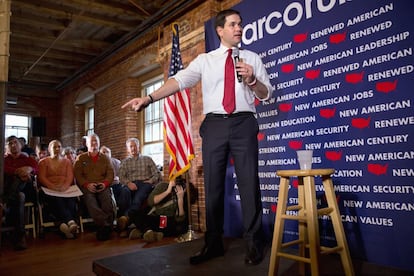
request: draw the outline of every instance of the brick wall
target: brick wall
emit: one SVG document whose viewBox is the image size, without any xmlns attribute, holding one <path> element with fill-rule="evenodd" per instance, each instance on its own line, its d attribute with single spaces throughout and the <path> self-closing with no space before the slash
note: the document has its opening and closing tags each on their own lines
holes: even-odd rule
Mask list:
<svg viewBox="0 0 414 276">
<path fill-rule="evenodd" d="M 95 96 L 95 132 L 101 137 L 101 145 L 105 145 L 111 148 L 113 156 L 121 160 L 126 157 L 126 149 L 125 142 L 127 138 L 132 137 L 140 138 L 142 134 L 141 119 L 138 113 L 134 112 L 125 112 L 121 107 L 125 102 L 124 97 L 119 96 L 123 94 L 130 95 L 131 98 L 137 95 L 137 91 L 140 91 L 141 87 L 141 82 L 136 79 L 130 78 L 113 85 Z"/>
</svg>

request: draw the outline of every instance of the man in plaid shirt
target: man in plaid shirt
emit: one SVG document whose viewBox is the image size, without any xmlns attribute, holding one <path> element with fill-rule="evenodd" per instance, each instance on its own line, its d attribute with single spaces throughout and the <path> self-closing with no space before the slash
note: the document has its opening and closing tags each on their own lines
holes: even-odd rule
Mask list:
<svg viewBox="0 0 414 276">
<path fill-rule="evenodd" d="M 159 183 L 161 179 L 161 174 L 151 157 L 140 154 L 140 141 L 136 138 L 130 138 L 126 141 L 126 145 L 129 155 L 126 159 L 122 160 L 119 173 L 119 180 L 122 185 L 119 189 L 114 191 L 119 209 L 118 228 L 122 236 L 126 236 L 127 232 L 125 230 L 131 221 L 130 217 L 136 217 L 145 201 L 155 185 Z"/>
</svg>

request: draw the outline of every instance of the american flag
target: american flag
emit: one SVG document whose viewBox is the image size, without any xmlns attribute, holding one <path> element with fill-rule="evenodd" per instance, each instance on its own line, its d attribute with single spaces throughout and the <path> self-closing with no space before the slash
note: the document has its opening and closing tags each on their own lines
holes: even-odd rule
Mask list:
<svg viewBox="0 0 414 276">
<path fill-rule="evenodd" d="M 164 102 L 164 135 L 166 139 L 166 147 L 171 157 L 169 167 L 169 179 L 172 180 L 181 175 L 189 169 L 191 165 L 190 162 L 194 157 L 194 153 L 191 132 L 191 117 L 190 94 L 189 88 L 167 97 Z M 174 76 L 177 72 L 183 68 L 180 51 L 179 42 L 178 24 L 174 23 L 172 26 L 173 31 L 172 48 L 171 60 L 170 64 L 169 77 Z"/>
</svg>

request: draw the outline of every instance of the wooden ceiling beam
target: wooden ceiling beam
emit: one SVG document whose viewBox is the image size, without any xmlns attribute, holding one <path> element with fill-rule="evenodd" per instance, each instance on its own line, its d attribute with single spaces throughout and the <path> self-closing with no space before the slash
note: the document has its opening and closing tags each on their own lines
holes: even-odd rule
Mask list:
<svg viewBox="0 0 414 276">
<path fill-rule="evenodd" d="M 55 83 L 60 83 L 66 79 L 64 78 L 58 78 L 54 76 L 52 77 L 49 75 L 43 75 L 31 73 L 18 80 L 14 80 L 14 83 L 21 82 L 26 82 L 35 83 L 38 85 L 43 85 L 54 86 L 57 84 Z"/>
<path fill-rule="evenodd" d="M 23 9 L 28 13 L 42 17 L 42 15 L 70 21 L 81 21 L 79 22 L 94 24 L 98 26 L 105 26 L 120 30 L 129 31 L 132 26 L 136 26 L 143 19 L 137 18 L 131 18 L 131 20 L 126 20 L 117 16 L 118 14 L 113 11 L 109 12 L 109 8 L 107 14 L 101 14 L 93 11 L 89 5 L 89 1 L 84 3 L 84 5 L 77 6 L 73 5 L 63 5 L 55 4 L 50 2 L 42 4 L 43 1 L 28 2 L 14 1 L 12 3 L 12 8 Z M 83 13 L 80 16 L 79 13 Z"/>
<path fill-rule="evenodd" d="M 140 6 L 137 2 L 133 0 L 129 0 L 129 2 L 135 6 L 135 7 L 148 16 L 150 16 L 150 13 Z"/>
<path fill-rule="evenodd" d="M 98 1 L 73 0 L 68 4 L 73 7 L 84 6 L 89 7 L 92 11 L 98 10 L 101 12 L 109 14 L 121 14 L 124 16 L 128 16 L 140 20 L 144 20 L 148 18 L 149 14 L 144 13 L 142 16 L 142 11 L 137 13 L 136 9 L 133 9 L 132 6 L 124 4 L 117 2 L 117 3 L 109 1 L 104 0 Z"/>
<path fill-rule="evenodd" d="M 31 77 L 29 76 L 36 75 L 50 76 L 52 75 L 54 79 L 55 78 L 59 79 L 64 78 L 69 74 L 73 73 L 74 68 L 70 69 L 57 68 L 54 66 L 46 66 L 38 65 L 36 69 L 36 71 L 33 71 L 23 78 Z M 11 67 L 10 72 L 15 72 L 14 71 Z M 21 73 L 21 71 L 16 71 L 15 73 Z"/>
<path fill-rule="evenodd" d="M 92 55 L 87 55 L 82 52 L 77 53 L 72 51 L 70 52 L 66 51 L 52 50 L 50 51 L 49 51 L 45 57 L 55 59 L 53 60 L 59 61 L 57 60 L 63 61 L 67 60 L 72 61 L 82 62 L 82 63 L 86 62 L 91 59 Z M 23 55 L 27 57 L 32 57 L 30 58 L 35 59 L 37 58 L 44 52 L 44 48 L 40 48 L 30 47 L 30 45 L 26 45 L 26 49 L 11 49 L 10 52 L 11 55 Z"/>
<path fill-rule="evenodd" d="M 66 39 L 55 42 L 54 49 L 64 51 L 77 52 L 88 55 L 95 55 L 99 53 L 104 49 L 110 45 L 110 43 L 105 42 L 97 40 L 68 40 Z M 34 37 L 33 34 L 20 32 L 12 34 L 12 38 L 13 43 L 25 45 L 36 45 L 41 46 L 47 48 L 53 41 L 54 37 Z"/>
<path fill-rule="evenodd" d="M 91 55 L 86 53 L 82 51 L 77 52 L 71 51 L 59 50 L 55 49 L 51 49 L 50 51 L 49 49 L 47 56 L 59 59 L 73 59 L 78 60 L 82 62 L 89 60 L 95 56 L 96 55 Z M 33 56 L 38 56 L 43 53 L 45 49 L 44 47 L 34 46 L 25 43 L 21 43 L 15 42 L 13 40 L 13 44 L 15 43 L 19 46 L 10 50 L 11 55 L 12 54 L 16 53 L 20 53 Z"/>
<path fill-rule="evenodd" d="M 58 59 L 46 57 L 38 64 L 42 65 L 51 66 L 55 66 L 56 68 L 71 69 L 82 67 L 81 66 L 85 63 L 83 62 L 76 61 L 72 59 L 71 58 L 70 62 L 67 60 Z M 32 57 L 22 54 L 17 53 L 13 55 L 17 58 L 12 60 L 14 66 L 22 66 L 27 67 L 27 66 L 32 64 L 33 62 L 33 57 Z"/>
<path fill-rule="evenodd" d="M 62 61 L 68 60 L 71 61 L 73 60 L 79 62 L 86 62 L 90 60 L 92 56 L 81 53 L 68 52 L 56 50 L 51 50 L 47 53 L 46 57 L 51 58 Z M 26 46 L 26 49 L 21 46 L 10 50 L 11 55 L 18 54 L 29 56 L 33 57 L 34 59 L 40 56 L 44 51 L 44 49 L 40 49 L 32 47 Z"/>
<path fill-rule="evenodd" d="M 83 65 L 83 63 L 69 62 L 60 61 L 59 64 L 56 60 L 50 59 L 48 60 L 42 60 L 42 62 L 38 64 L 40 65 L 38 66 L 44 66 L 53 67 L 56 69 L 68 71 L 72 71 L 78 68 Z M 12 63 L 13 67 L 17 68 L 19 69 L 15 72 L 20 72 L 32 64 L 32 59 L 30 62 L 24 60 L 24 57 L 22 57 Z"/>
<path fill-rule="evenodd" d="M 39 96 L 47 98 L 55 98 L 59 97 L 59 95 L 54 88 L 54 87 L 49 84 L 45 85 L 39 85 L 35 86 L 29 83 L 22 83 L 24 82 L 17 83 L 9 82 L 8 89 L 8 94 L 15 96 L 30 97 L 35 96 L 39 97 Z"/>
<path fill-rule="evenodd" d="M 78 20 L 85 23 L 93 24 L 99 26 L 104 26 L 123 31 L 127 32 L 131 30 L 131 27 L 137 26 L 141 21 L 140 20 L 128 21 L 123 20 L 119 19 L 114 19 L 114 17 L 102 16 L 94 14 L 91 14 L 85 13 L 82 15 L 74 15 L 73 17 L 74 21 L 78 21 Z"/>
<path fill-rule="evenodd" d="M 18 27 L 23 27 L 25 26 L 31 29 L 41 30 L 45 30 L 48 32 L 58 32 L 64 30 L 67 26 L 69 20 L 62 20 L 52 19 L 49 17 L 42 17 L 38 15 L 30 14 L 19 14 L 13 13 L 12 27 L 15 26 L 15 30 Z"/>
</svg>

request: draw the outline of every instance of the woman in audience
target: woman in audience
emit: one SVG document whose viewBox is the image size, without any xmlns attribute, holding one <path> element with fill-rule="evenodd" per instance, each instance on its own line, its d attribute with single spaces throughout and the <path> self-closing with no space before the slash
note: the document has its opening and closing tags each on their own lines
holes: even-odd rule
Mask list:
<svg viewBox="0 0 414 276">
<path fill-rule="evenodd" d="M 68 146 L 64 148 L 62 153 L 65 158 L 69 159 L 72 163 L 73 165 L 74 163 L 77 155 L 75 149 L 73 147 L 69 146 Z"/>
<path fill-rule="evenodd" d="M 71 161 L 61 155 L 61 142 L 57 140 L 54 140 L 49 143 L 48 149 L 50 156 L 45 157 L 39 161 L 39 168 L 38 179 L 41 185 L 51 190 L 58 192 L 64 192 L 68 190 L 70 186 L 74 184 L 73 166 Z M 47 203 L 49 211 L 53 214 L 59 226 L 59 230 L 69 239 L 73 239 L 77 232 L 78 226 L 75 221 L 76 213 L 76 204 L 77 200 L 76 197 L 69 197 L 53 196 L 44 194 L 45 203 Z"/>
</svg>

